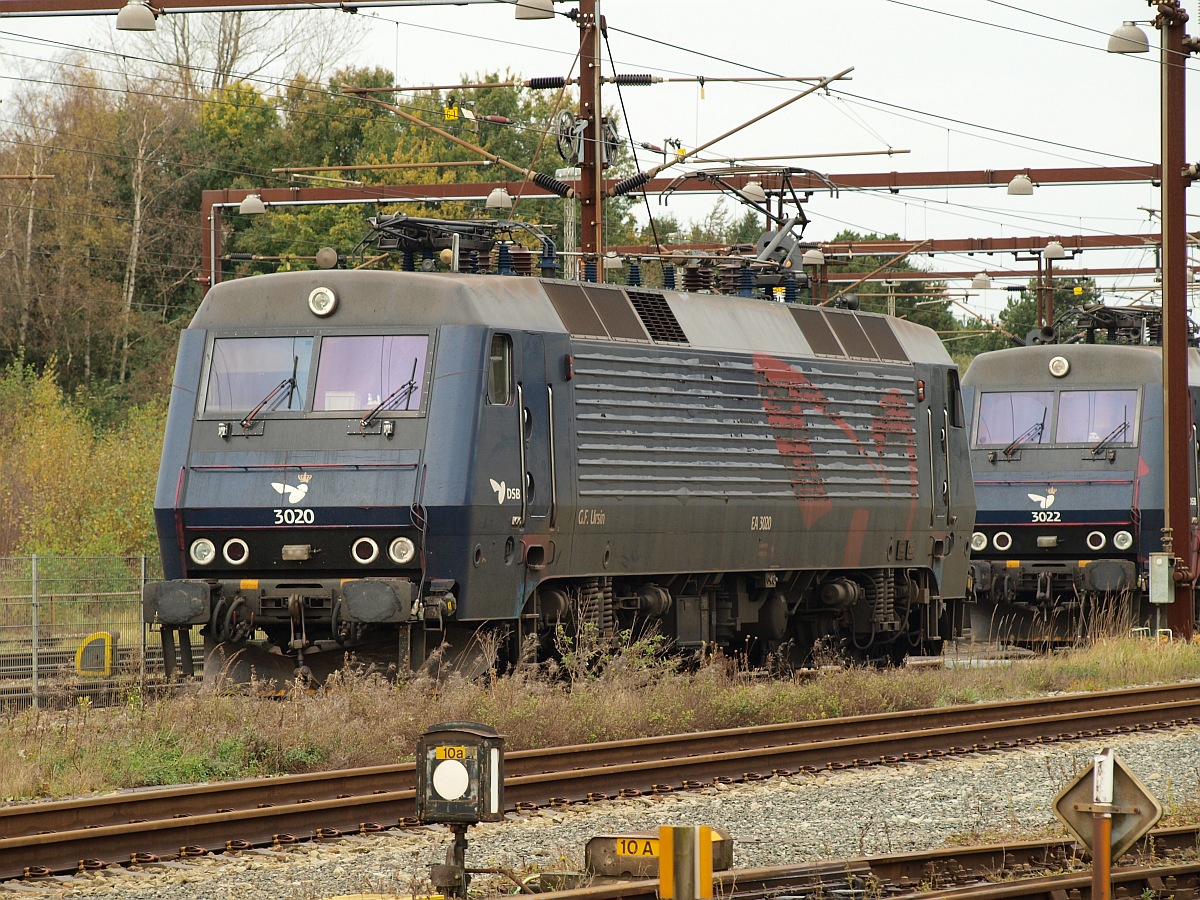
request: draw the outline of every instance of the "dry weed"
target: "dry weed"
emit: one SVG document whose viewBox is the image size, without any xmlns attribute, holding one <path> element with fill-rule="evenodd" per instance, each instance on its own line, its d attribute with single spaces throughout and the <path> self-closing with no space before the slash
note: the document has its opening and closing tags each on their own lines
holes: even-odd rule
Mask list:
<svg viewBox="0 0 1200 900">
<path fill-rule="evenodd" d="M 1200 677 L 1200 646 L 1106 637 L 1091 645 L 998 668 L 828 669 L 789 679 L 764 677 L 717 656 L 687 670 L 662 653 L 661 642 L 610 642 L 605 646 L 573 646 L 556 666 L 519 665 L 504 677 L 415 674 L 396 679 L 367 667 L 348 668 L 315 692 L 298 683 L 271 700 L 250 691 L 209 690 L 167 698 L 130 689 L 123 702 L 108 708 L 79 702 L 62 711 L 9 712 L 0 722 L 0 755 L 11 762 L 0 770 L 0 797 L 10 801 L 130 787 L 191 782 L 394 763 L 410 758 L 419 735 L 432 723 L 479 720 L 506 735 L 506 748 L 513 750 L 749 725 L 905 710 L 1061 692 L 1179 681 Z M 587 666 L 569 652 L 589 657 Z"/>
</svg>

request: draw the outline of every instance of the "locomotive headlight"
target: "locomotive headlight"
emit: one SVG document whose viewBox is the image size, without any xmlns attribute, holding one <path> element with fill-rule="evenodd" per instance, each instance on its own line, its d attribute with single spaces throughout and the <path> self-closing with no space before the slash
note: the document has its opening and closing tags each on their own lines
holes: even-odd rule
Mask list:
<svg viewBox="0 0 1200 900">
<path fill-rule="evenodd" d="M 379 546 L 374 540 L 368 537 L 361 537 L 355 541 L 351 548 L 353 557 L 358 564 L 366 565 L 375 561 L 379 553 Z"/>
<path fill-rule="evenodd" d="M 214 560 L 216 553 L 216 548 L 212 541 L 206 538 L 202 538 L 192 542 L 189 552 L 190 559 L 198 565 L 208 565 Z"/>
<path fill-rule="evenodd" d="M 1070 363 L 1065 357 L 1059 356 L 1055 356 L 1050 361 L 1048 367 L 1050 374 L 1056 378 L 1061 378 L 1068 374 L 1070 367 Z"/>
<path fill-rule="evenodd" d="M 1115 548 L 1121 551 L 1125 551 L 1131 548 L 1133 544 L 1133 537 L 1129 531 L 1121 530 L 1116 533 L 1113 537 L 1113 544 Z"/>
<path fill-rule="evenodd" d="M 1010 549 L 1012 545 L 1012 538 L 1010 534 L 1001 530 L 995 534 L 992 540 L 994 548 L 998 551 L 1004 552 Z"/>
<path fill-rule="evenodd" d="M 1087 547 L 1093 551 L 1099 551 L 1103 549 L 1107 540 L 1105 534 L 1099 531 L 1092 531 L 1087 535 L 1086 540 Z"/>
<path fill-rule="evenodd" d="M 987 536 L 984 533 L 976 531 L 972 535 L 970 545 L 972 551 L 979 552 L 987 548 L 988 542 Z"/>
<path fill-rule="evenodd" d="M 308 303 L 310 309 L 316 316 L 325 317 L 331 315 L 336 309 L 338 302 L 337 297 L 332 290 L 323 286 L 314 289 L 309 293 Z"/>
<path fill-rule="evenodd" d="M 415 555 L 415 546 L 412 540 L 404 536 L 394 539 L 391 543 L 388 550 L 388 554 L 392 561 L 399 565 L 405 565 L 411 562 Z"/>
<path fill-rule="evenodd" d="M 247 543 L 243 540 L 239 538 L 232 538 L 226 542 L 223 548 L 223 555 L 226 561 L 231 565 L 242 565 L 247 561 L 249 554 L 249 549 Z"/>
</svg>

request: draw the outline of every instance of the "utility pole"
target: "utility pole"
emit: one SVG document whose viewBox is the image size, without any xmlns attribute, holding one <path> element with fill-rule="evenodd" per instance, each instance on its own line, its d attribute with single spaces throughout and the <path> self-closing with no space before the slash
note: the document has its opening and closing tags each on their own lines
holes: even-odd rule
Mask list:
<svg viewBox="0 0 1200 900">
<path fill-rule="evenodd" d="M 1174 602 L 1169 605 L 1167 618 L 1174 637 L 1190 641 L 1193 632 L 1194 612 L 1192 558 L 1192 517 L 1189 469 L 1191 411 L 1189 402 L 1188 355 L 1186 189 L 1194 177 L 1186 162 L 1185 101 L 1185 67 L 1189 54 L 1197 48 L 1197 41 L 1184 33 L 1188 16 L 1177 0 L 1166 0 L 1157 4 L 1158 14 L 1154 23 L 1160 32 L 1162 182 L 1161 186 L 1163 317 L 1162 357 L 1163 365 L 1165 513 L 1163 548 L 1182 562 L 1182 579 L 1175 582 Z"/>
<path fill-rule="evenodd" d="M 598 0 L 580 0 L 577 23 L 580 31 L 580 109 L 579 116 L 587 122 L 583 135 L 579 188 L 581 240 L 581 271 L 585 280 L 597 280 L 601 277 L 600 260 L 603 254 L 603 195 L 604 185 L 603 112 L 601 104 L 601 89 L 602 75 L 600 41 L 603 24 L 598 12 Z"/>
</svg>

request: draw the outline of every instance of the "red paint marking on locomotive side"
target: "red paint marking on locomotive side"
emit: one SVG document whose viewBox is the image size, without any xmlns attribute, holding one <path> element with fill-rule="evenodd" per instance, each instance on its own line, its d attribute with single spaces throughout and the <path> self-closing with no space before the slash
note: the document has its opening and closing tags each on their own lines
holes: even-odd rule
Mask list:
<svg viewBox="0 0 1200 900">
<path fill-rule="evenodd" d="M 1149 475 L 1151 471 L 1150 467 L 1142 454 L 1139 452 L 1136 477 L 1134 481 L 1133 500 L 1133 510 L 1141 510 L 1140 497 L 1140 491 L 1142 479 Z"/>
<path fill-rule="evenodd" d="M 887 391 L 881 401 L 878 415 L 871 420 L 870 433 L 874 454 L 843 415 L 832 409 L 831 399 L 801 372 L 779 359 L 765 354 L 753 354 L 761 401 L 774 436 L 777 452 L 789 465 L 792 488 L 801 503 L 805 525 L 809 527 L 832 508 L 820 467 L 820 462 L 808 437 L 809 417 L 814 414 L 825 418 L 843 433 L 849 442 L 875 472 L 882 486 L 891 494 L 894 486 L 881 462 L 886 446 L 897 436 L 907 436 L 904 452 L 908 465 L 908 488 L 911 495 L 917 482 L 917 465 L 913 417 L 903 393 L 894 389 Z M 908 528 L 910 533 L 917 508 L 917 498 L 912 496 Z"/>
<path fill-rule="evenodd" d="M 868 509 L 857 509 L 853 513 L 848 531 L 845 536 L 846 540 L 842 563 L 843 568 L 856 568 L 863 565 L 863 549 L 870 519 L 870 513 Z"/>
<path fill-rule="evenodd" d="M 882 459 L 889 444 L 900 438 L 904 441 L 902 451 L 907 463 L 910 485 L 916 484 L 918 477 L 914 418 L 905 394 L 898 389 L 888 389 L 880 403 L 880 415 L 872 421 L 871 431 L 877 455 Z M 904 537 L 911 538 L 918 507 L 916 492 L 910 489 L 909 513 L 905 528 Z M 886 490 L 891 493 L 892 485 L 885 479 Z"/>
<path fill-rule="evenodd" d="M 777 452 L 790 468 L 789 480 L 800 503 L 805 527 L 810 527 L 823 516 L 832 510 L 832 502 L 828 496 L 815 454 L 808 438 L 808 425 L 805 411 L 808 406 L 821 405 L 815 390 L 803 375 L 776 358 L 755 353 L 754 360 L 761 401 L 774 437 Z"/>
</svg>

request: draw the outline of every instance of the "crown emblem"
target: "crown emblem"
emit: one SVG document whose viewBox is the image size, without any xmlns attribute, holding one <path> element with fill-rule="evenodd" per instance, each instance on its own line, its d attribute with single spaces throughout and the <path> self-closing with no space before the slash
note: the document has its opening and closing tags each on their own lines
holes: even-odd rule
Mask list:
<svg viewBox="0 0 1200 900">
<path fill-rule="evenodd" d="M 312 475 L 308 473 L 303 473 L 298 476 L 298 481 L 305 484 L 309 483 L 312 479 Z"/>
</svg>

